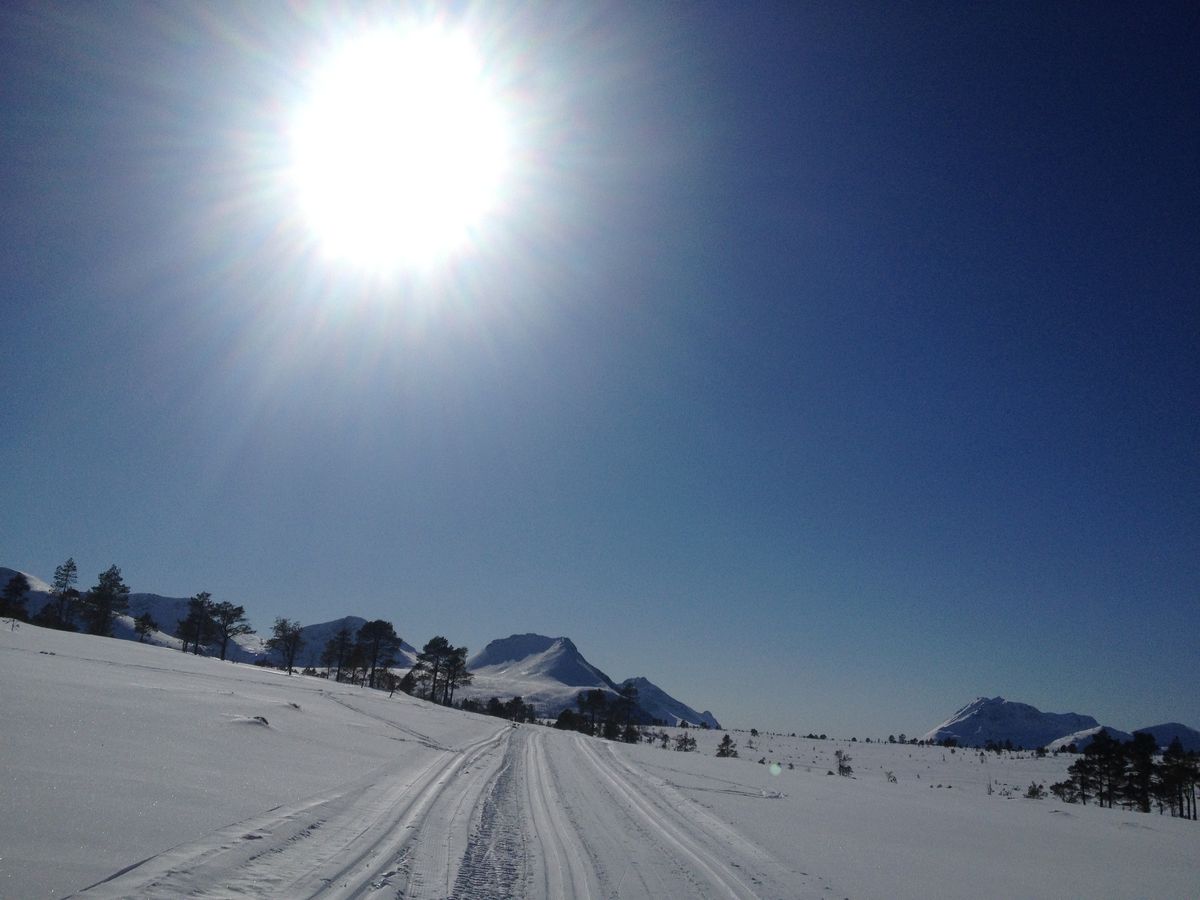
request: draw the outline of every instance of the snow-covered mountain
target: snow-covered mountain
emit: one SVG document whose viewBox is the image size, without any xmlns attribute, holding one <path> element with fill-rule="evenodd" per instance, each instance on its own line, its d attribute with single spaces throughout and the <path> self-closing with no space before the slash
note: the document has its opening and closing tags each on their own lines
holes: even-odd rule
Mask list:
<svg viewBox="0 0 1200 900">
<path fill-rule="evenodd" d="M 617 686 L 607 675 L 587 661 L 568 637 L 552 638 L 537 634 L 526 633 L 492 641 L 468 661 L 468 669 L 477 674 L 517 680 L 528 679 L 549 679 L 571 687 L 596 688 L 616 691 Z"/>
<path fill-rule="evenodd" d="M 661 721 L 670 726 L 676 726 L 684 722 L 696 726 L 705 725 L 714 729 L 722 728 L 710 711 L 698 712 L 670 695 L 644 677 L 633 677 L 625 680 L 620 686 L 632 685 L 638 692 L 638 706 L 652 719 Z"/>
<path fill-rule="evenodd" d="M 1093 717 L 1072 713 L 1062 714 L 1042 712 L 1029 705 L 1006 700 L 1002 697 L 990 698 L 980 697 L 963 707 L 947 720 L 924 736 L 924 740 L 936 743 L 952 737 L 965 746 L 982 746 L 990 740 L 1000 744 L 1010 740 L 1014 746 L 1028 748 L 1045 747 L 1051 751 L 1064 749 L 1072 745 L 1081 753 L 1102 728 L 1113 738 L 1122 743 L 1132 740 L 1134 732 L 1152 733 L 1160 749 L 1167 747 L 1176 736 L 1186 750 L 1200 750 L 1200 731 L 1175 722 L 1135 729 L 1129 732 L 1107 725 L 1102 725 Z"/>
<path fill-rule="evenodd" d="M 374 896 L 566 898 L 632 896 L 679 900 L 709 897 L 882 897 L 917 900 L 932 893 L 1006 897 L 1196 897 L 1196 823 L 1154 814 L 1004 799 L 1033 782 L 1049 784 L 1065 779 L 1070 758 L 1012 753 L 981 766 L 971 754 L 944 754 L 939 748 L 819 741 L 764 734 L 742 758 L 716 759 L 720 731 L 692 731 L 699 752 L 678 753 L 647 743 L 610 742 L 549 728 L 523 727 L 385 691 L 234 665 L 145 645 L 27 626 L 0 630 L 0 713 L 3 775 L 0 779 L 0 893 L 5 897 Z M 826 777 L 846 749 L 854 756 L 854 778 Z M 756 765 L 761 756 L 781 766 Z"/>
<path fill-rule="evenodd" d="M 1153 736 L 1158 747 L 1164 750 L 1178 736 L 1184 751 L 1200 751 L 1200 731 L 1179 723 L 1166 723 L 1158 725 L 1135 729 L 1132 734 L 1109 726 L 1103 726 L 1103 730 L 1107 731 L 1109 736 L 1122 743 L 1132 740 L 1135 733 L 1147 733 Z M 1082 753 L 1102 727 L 1096 727 L 1059 738 L 1047 746 L 1051 750 L 1062 750 L 1074 743 L 1077 750 Z"/>
<path fill-rule="evenodd" d="M 1030 705 L 1006 700 L 1002 697 L 989 698 L 979 697 L 957 711 L 944 722 L 924 735 L 924 741 L 939 742 L 949 738 L 955 739 L 963 746 L 981 747 L 989 741 L 1000 743 L 1011 741 L 1014 746 L 1029 748 L 1043 747 L 1061 737 L 1098 728 L 1101 724 L 1093 717 L 1071 713 L 1045 713 Z"/>
<path fill-rule="evenodd" d="M 1097 726 L 1093 727 L 1069 734 L 1058 738 L 1046 745 L 1047 749 L 1051 751 L 1059 751 L 1064 750 L 1073 745 L 1077 751 L 1082 752 L 1092 741 L 1101 730 L 1106 731 L 1110 737 L 1121 743 L 1132 740 L 1133 735 L 1110 726 Z"/>
<path fill-rule="evenodd" d="M 545 716 L 556 716 L 562 709 L 575 706 L 577 694 L 594 688 L 616 696 L 624 683 L 637 687 L 644 720 L 676 725 L 683 723 L 721 727 L 711 712 L 698 712 L 641 676 L 619 684 L 588 661 L 569 638 L 526 633 L 492 641 L 467 662 L 475 683 L 459 691 L 458 697 L 485 700 L 493 696 L 503 699 L 520 696 Z M 129 594 L 129 611 L 113 620 L 113 637 L 138 641 L 133 619 L 148 612 L 160 629 L 144 639 L 147 643 L 179 649 L 182 643 L 176 635 L 179 621 L 186 617 L 189 599 L 142 592 Z M 359 616 L 347 616 L 331 621 L 305 625 L 302 630 L 303 645 L 296 657 L 296 666 L 318 666 L 326 643 L 343 627 L 354 635 L 367 621 Z M 264 645 L 269 632 L 234 637 L 226 651 L 228 660 L 240 662 L 276 661 Z M 51 601 L 50 584 L 25 572 L 32 588 L 25 603 L 31 617 Z M 406 671 L 416 663 L 417 648 L 403 642 L 394 668 Z M 18 571 L 0 567 L 0 588 Z"/>
<path fill-rule="evenodd" d="M 542 716 L 555 717 L 562 709 L 575 707 L 577 695 L 586 690 L 601 690 L 616 696 L 623 684 L 634 683 L 639 692 L 638 703 L 647 720 L 660 720 L 673 726 L 685 720 L 694 725 L 706 724 L 714 729 L 720 726 L 710 712 L 700 713 L 668 694 L 645 678 L 630 679 L 620 685 L 586 659 L 570 639 L 527 633 L 493 641 L 467 662 L 474 676 L 474 683 L 459 695 L 484 700 L 493 696 L 504 698 L 519 696 L 536 707 Z"/>
<path fill-rule="evenodd" d="M 12 577 L 18 574 L 23 574 L 29 583 L 32 591 L 48 594 L 51 588 L 51 585 L 34 575 L 24 572 L 3 567 L 0 567 L 0 590 L 4 587 Z"/>
<path fill-rule="evenodd" d="M 1179 723 L 1171 722 L 1139 729 L 1135 731 L 1149 733 L 1153 735 L 1160 748 L 1167 748 L 1174 738 L 1178 737 L 1184 750 L 1192 752 L 1200 752 L 1200 731 Z"/>
</svg>

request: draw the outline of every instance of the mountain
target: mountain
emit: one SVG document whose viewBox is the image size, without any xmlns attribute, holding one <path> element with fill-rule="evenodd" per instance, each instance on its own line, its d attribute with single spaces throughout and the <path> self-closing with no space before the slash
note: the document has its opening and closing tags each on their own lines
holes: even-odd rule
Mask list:
<svg viewBox="0 0 1200 900">
<path fill-rule="evenodd" d="M 706 725 L 713 729 L 721 729 L 720 724 L 708 710 L 700 713 L 674 698 L 644 677 L 633 677 L 622 682 L 621 687 L 632 686 L 638 690 L 638 706 L 653 720 L 659 720 L 670 726 L 677 726 L 684 722 L 694 726 Z"/>
<path fill-rule="evenodd" d="M 1169 746 L 1174 738 L 1178 737 L 1185 751 L 1200 751 L 1200 731 L 1178 723 L 1166 723 L 1164 724 L 1135 729 L 1133 733 L 1147 733 L 1153 736 L 1158 747 L 1164 749 Z M 1073 743 L 1080 753 L 1089 745 L 1094 737 L 1101 729 L 1098 727 L 1064 736 L 1047 745 L 1049 750 L 1061 750 Z M 1113 738 L 1123 743 L 1134 739 L 1132 734 L 1105 725 L 1104 729 Z"/>
<path fill-rule="evenodd" d="M 956 739 L 963 746 L 982 747 L 989 741 L 1000 743 L 1011 741 L 1014 746 L 1029 748 L 1043 747 L 1061 737 L 1098 728 L 1101 724 L 1092 717 L 1073 713 L 1045 713 L 1030 705 L 1006 700 L 1001 697 L 989 698 L 979 697 L 957 711 L 951 717 L 924 736 L 925 741 L 940 742 L 948 738 Z"/>
<path fill-rule="evenodd" d="M 568 686 L 617 690 L 616 684 L 604 673 L 587 661 L 568 637 L 551 638 L 530 633 L 492 641 L 481 651 L 468 660 L 468 669 L 478 674 L 483 673 L 497 677 L 510 677 L 514 679 L 549 679 Z"/>
<path fill-rule="evenodd" d="M 673 726 L 685 720 L 694 725 L 707 724 L 715 729 L 720 727 L 710 712 L 699 713 L 644 678 L 629 679 L 620 685 L 586 659 L 570 639 L 526 633 L 492 641 L 481 651 L 468 660 L 468 667 L 474 675 L 474 683 L 461 691 L 458 695 L 483 700 L 495 696 L 502 699 L 517 696 L 534 705 L 542 716 L 553 717 L 566 708 L 575 708 L 577 695 L 587 690 L 601 690 L 615 697 L 624 684 L 632 684 L 639 689 L 638 703 L 645 721 L 660 720 Z"/>
<path fill-rule="evenodd" d="M 1058 738 L 1046 745 L 1047 749 L 1051 751 L 1061 751 L 1074 744 L 1077 751 L 1082 752 L 1092 741 L 1095 736 L 1102 730 L 1106 731 L 1110 737 L 1122 743 L 1132 740 L 1133 735 L 1110 726 L 1097 726 L 1069 734 Z"/>
<path fill-rule="evenodd" d="M 576 695 L 593 688 L 616 696 L 617 688 L 613 680 L 585 659 L 570 639 L 565 637 L 552 638 L 536 634 L 520 634 L 492 641 L 468 660 L 468 668 L 474 676 L 473 684 L 458 691 L 458 696 L 484 701 L 493 696 L 503 699 L 519 696 L 526 702 L 533 704 L 542 716 L 555 716 L 563 709 L 575 706 Z"/>
<path fill-rule="evenodd" d="M 556 716 L 562 709 L 575 706 L 577 695 L 586 690 L 600 690 L 615 697 L 626 683 L 638 688 L 641 719 L 675 725 L 685 722 L 719 729 L 720 725 L 709 711 L 701 713 L 673 697 L 643 677 L 628 679 L 620 685 L 583 656 L 570 638 L 527 633 L 494 640 L 467 661 L 474 678 L 473 684 L 458 691 L 459 698 L 521 697 L 545 716 Z M 177 598 L 142 592 L 130 594 L 127 614 L 115 617 L 112 637 L 138 641 L 133 619 L 148 612 L 160 628 L 145 639 L 147 643 L 179 649 L 183 644 L 176 635 L 179 620 L 186 618 L 189 598 Z M 330 621 L 303 626 L 303 645 L 296 657 L 296 666 L 318 666 L 326 643 L 343 627 L 354 635 L 367 621 L 355 615 Z M 267 629 L 260 633 L 235 637 L 227 649 L 227 659 L 238 662 L 276 661 L 264 645 L 271 632 Z M 32 587 L 25 605 L 31 617 L 51 601 L 49 584 L 24 572 Z M 394 668 L 409 669 L 416 663 L 417 648 L 403 642 Z M 18 571 L 0 567 L 0 588 Z"/>
<path fill-rule="evenodd" d="M 321 666 L 320 658 L 326 645 L 342 628 L 346 628 L 353 638 L 368 620 L 355 616 L 347 616 L 336 620 L 304 626 L 301 631 L 303 645 L 297 655 L 295 664 L 301 667 L 308 666 L 316 667 Z M 396 658 L 395 667 L 409 669 L 416 663 L 416 649 L 409 644 L 402 641 L 400 651 Z"/>
<path fill-rule="evenodd" d="M 50 584 L 31 574 L 3 567 L 0 567 L 0 590 L 4 587 L 12 577 L 18 574 L 24 574 L 29 583 L 32 591 L 48 594 L 51 588 Z"/>
<path fill-rule="evenodd" d="M 1163 724 L 1136 729 L 1137 732 L 1143 732 L 1152 734 L 1160 748 L 1167 748 L 1175 737 L 1179 738 L 1184 750 L 1192 752 L 1200 752 L 1200 731 L 1178 723 L 1167 723 Z"/>
</svg>

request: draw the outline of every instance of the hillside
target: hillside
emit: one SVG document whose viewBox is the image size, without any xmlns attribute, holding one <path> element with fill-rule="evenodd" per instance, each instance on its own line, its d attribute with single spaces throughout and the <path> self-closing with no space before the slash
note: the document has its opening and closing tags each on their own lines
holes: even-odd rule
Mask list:
<svg viewBox="0 0 1200 900">
<path fill-rule="evenodd" d="M 722 727 L 710 711 L 699 712 L 671 696 L 644 677 L 633 677 L 622 682 L 621 687 L 630 685 L 637 689 L 638 694 L 637 705 L 653 720 L 661 721 L 672 726 L 678 726 L 684 722 L 696 726 L 706 726 L 713 729 L 718 729 Z"/>
<path fill-rule="evenodd" d="M 401 896 L 415 900 L 520 897 L 530 900 L 618 896 L 635 900 L 875 898 L 917 900 L 933 893 L 987 898 L 1144 897 L 1173 900 L 1194 897 L 1197 825 L 1182 819 L 1016 798 L 1022 785 L 1063 778 L 1069 759 L 946 753 L 942 748 L 804 740 L 779 735 L 735 733 L 743 758 L 715 759 L 720 732 L 692 730 L 699 752 L 678 753 L 648 744 L 628 745 L 446 709 L 406 697 L 141 645 L 25 626 L 0 633 L 0 703 L 4 764 L 0 781 L 0 896 L 34 900 L 77 893 L 86 898 L 218 896 L 223 898 Z M 836 750 L 853 756 L 854 778 L 829 777 Z"/>
<path fill-rule="evenodd" d="M 1001 744 L 1010 740 L 1014 746 L 1029 748 L 1043 747 L 1060 737 L 1099 727 L 1099 722 L 1089 716 L 1072 713 L 1045 713 L 1030 705 L 1006 700 L 1002 697 L 989 698 L 979 697 L 958 710 L 947 720 L 924 735 L 924 741 L 937 743 L 953 738 L 962 746 L 982 747 L 989 741 Z"/>
<path fill-rule="evenodd" d="M 704 724 L 714 728 L 720 727 L 710 712 L 699 713 L 644 678 L 629 679 L 619 684 L 587 660 L 569 638 L 526 633 L 492 641 L 481 651 L 468 660 L 468 666 L 474 675 L 474 683 L 459 694 L 482 700 L 492 696 L 503 698 L 520 696 L 528 703 L 532 703 L 542 716 L 553 717 L 564 709 L 575 707 L 577 695 L 588 690 L 600 690 L 615 697 L 624 684 L 633 684 L 639 690 L 638 703 L 644 721 L 661 721 L 672 726 L 686 721 L 694 725 Z"/>
</svg>

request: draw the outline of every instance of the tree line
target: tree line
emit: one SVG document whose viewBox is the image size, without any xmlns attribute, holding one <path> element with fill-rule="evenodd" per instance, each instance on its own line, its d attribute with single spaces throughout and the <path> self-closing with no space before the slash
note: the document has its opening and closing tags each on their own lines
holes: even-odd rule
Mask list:
<svg viewBox="0 0 1200 900">
<path fill-rule="evenodd" d="M 26 576 L 19 573 L 10 578 L 3 590 L 0 602 L 0 615 L 14 622 L 27 621 L 37 625 L 63 630 L 78 631 L 82 628 L 87 634 L 111 636 L 112 626 L 117 616 L 128 609 L 129 587 L 124 583 L 120 569 L 115 564 L 99 574 L 97 583 L 87 591 L 81 593 L 75 586 L 78 582 L 78 568 L 72 557 L 56 568 L 50 592 L 52 601 L 30 618 L 26 609 L 27 597 L 32 589 Z"/>
<path fill-rule="evenodd" d="M 1197 820 L 1197 786 L 1200 781 L 1200 753 L 1184 750 L 1177 736 L 1159 757 L 1155 737 L 1145 732 L 1135 733 L 1132 740 L 1121 743 L 1102 729 L 1068 770 L 1068 779 L 1050 786 L 1050 791 L 1065 802 L 1087 804 L 1090 800 L 1102 807 L 1121 807 L 1148 813 L 1157 808 L 1158 813 Z"/>
</svg>

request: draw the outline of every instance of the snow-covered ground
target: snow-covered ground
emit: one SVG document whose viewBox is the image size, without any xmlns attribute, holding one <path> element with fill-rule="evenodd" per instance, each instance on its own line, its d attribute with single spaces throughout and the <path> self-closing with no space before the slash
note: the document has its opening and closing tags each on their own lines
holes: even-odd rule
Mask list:
<svg viewBox="0 0 1200 900">
<path fill-rule="evenodd" d="M 1182 820 L 1018 798 L 1028 783 L 1061 780 L 1070 758 L 1002 756 L 899 745 L 815 741 L 788 737 L 734 733 L 741 759 L 714 758 L 721 732 L 697 731 L 697 754 L 619 744 L 435 707 L 421 701 L 135 643 L 53 632 L 26 625 L 0 634 L 0 897 L 128 896 L 497 898 L 622 897 L 1196 897 L 1200 827 Z M 837 748 L 851 753 L 854 778 L 829 775 Z"/>
</svg>

